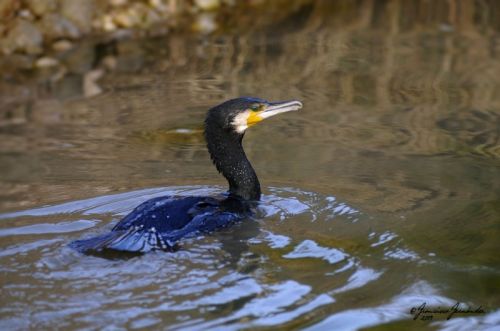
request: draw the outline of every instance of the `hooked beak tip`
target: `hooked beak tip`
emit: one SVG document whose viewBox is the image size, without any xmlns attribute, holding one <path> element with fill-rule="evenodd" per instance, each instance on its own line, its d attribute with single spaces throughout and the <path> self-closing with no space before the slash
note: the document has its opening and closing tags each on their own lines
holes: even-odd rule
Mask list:
<svg viewBox="0 0 500 331">
<path fill-rule="evenodd" d="M 270 104 L 264 112 L 268 112 L 277 113 L 275 114 L 291 111 L 295 111 L 301 109 L 303 106 L 302 102 L 301 102 L 297 100 L 290 100 L 292 101 L 278 102 Z"/>
<path fill-rule="evenodd" d="M 263 119 L 277 115 L 283 113 L 292 111 L 296 111 L 302 108 L 302 106 L 303 106 L 301 102 L 296 100 L 291 100 L 293 101 L 279 102 L 270 104 L 266 109 L 259 114 L 259 116 Z"/>
</svg>

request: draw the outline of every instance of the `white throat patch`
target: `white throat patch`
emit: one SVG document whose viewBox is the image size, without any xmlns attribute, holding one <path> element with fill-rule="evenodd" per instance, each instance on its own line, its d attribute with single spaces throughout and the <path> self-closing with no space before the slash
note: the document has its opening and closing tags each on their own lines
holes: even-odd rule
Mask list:
<svg viewBox="0 0 500 331">
<path fill-rule="evenodd" d="M 249 111 L 245 111 L 235 116 L 232 122 L 231 123 L 237 133 L 244 133 L 245 131 L 248 127 L 247 121 L 249 116 L 250 116 L 250 112 Z"/>
</svg>

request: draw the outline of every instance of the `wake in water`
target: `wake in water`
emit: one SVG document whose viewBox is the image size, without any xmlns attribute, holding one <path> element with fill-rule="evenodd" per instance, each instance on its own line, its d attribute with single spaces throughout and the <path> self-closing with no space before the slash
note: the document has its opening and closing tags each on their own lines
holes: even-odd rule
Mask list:
<svg viewBox="0 0 500 331">
<path fill-rule="evenodd" d="M 80 237 L 101 233 L 137 205 L 146 200 L 167 195 L 185 196 L 218 194 L 222 189 L 202 186 L 158 188 L 105 196 L 1 215 L 0 236 L 6 238 L 0 248 L 2 271 L 11 282 L 3 288 L 5 300 L 10 305 L 0 307 L 0 329 L 17 329 L 35 325 L 45 328 L 61 327 L 70 320 L 84 327 L 101 328 L 111 325 L 118 327 L 157 327 L 168 325 L 174 329 L 235 329 L 284 325 L 298 321 L 312 325 L 310 330 L 339 329 L 349 325 L 359 328 L 409 318 L 407 308 L 425 299 L 430 304 L 448 304 L 455 301 L 441 294 L 427 282 L 409 278 L 400 273 L 388 273 L 386 268 L 400 268 L 410 262 L 412 266 L 429 262 L 405 246 L 397 234 L 386 230 L 377 231 L 369 216 L 332 197 L 290 188 L 270 188 L 258 207 L 255 219 L 242 222 L 226 230 L 184 241 L 181 250 L 174 253 L 159 252 L 127 259 L 105 259 L 82 255 L 67 247 L 69 242 Z M 382 285 L 386 294 L 382 301 L 375 300 Z M 354 295 L 360 298 L 359 307 L 353 307 L 350 298 Z M 472 319 L 468 325 L 481 325 L 482 319 Z M 40 298 L 34 307 L 31 298 L 33 292 Z"/>
</svg>

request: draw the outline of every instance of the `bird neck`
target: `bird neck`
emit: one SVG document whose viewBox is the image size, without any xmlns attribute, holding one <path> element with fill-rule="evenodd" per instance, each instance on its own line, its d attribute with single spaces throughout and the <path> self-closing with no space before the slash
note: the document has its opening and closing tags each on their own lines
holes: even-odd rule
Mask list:
<svg viewBox="0 0 500 331">
<path fill-rule="evenodd" d="M 225 177 L 229 184 L 229 192 L 246 200 L 259 200 L 261 195 L 260 183 L 254 170 L 246 156 L 242 146 L 243 135 L 229 130 L 207 126 L 205 130 L 205 135 L 207 142 L 208 151 L 218 171 Z"/>
</svg>

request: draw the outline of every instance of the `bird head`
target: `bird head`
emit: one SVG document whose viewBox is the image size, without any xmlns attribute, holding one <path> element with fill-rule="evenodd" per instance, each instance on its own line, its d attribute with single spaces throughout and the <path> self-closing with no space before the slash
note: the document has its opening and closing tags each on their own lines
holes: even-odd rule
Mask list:
<svg viewBox="0 0 500 331">
<path fill-rule="evenodd" d="M 246 97 L 242 97 L 229 100 L 211 109 L 207 117 L 207 122 L 215 122 L 224 129 L 229 129 L 241 135 L 245 132 L 247 128 L 252 126 L 268 118 L 281 113 L 298 110 L 302 107 L 302 103 L 296 100 L 276 102 L 270 102 L 262 99 Z"/>
</svg>

